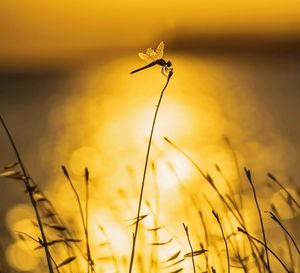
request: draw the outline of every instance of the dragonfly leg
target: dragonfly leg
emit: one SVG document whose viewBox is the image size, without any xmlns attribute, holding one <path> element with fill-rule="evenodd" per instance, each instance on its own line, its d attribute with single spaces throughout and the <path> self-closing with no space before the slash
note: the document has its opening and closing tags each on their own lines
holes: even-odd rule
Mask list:
<svg viewBox="0 0 300 273">
<path fill-rule="evenodd" d="M 164 66 L 162 66 L 161 73 L 165 76 L 167 77 L 168 75 L 167 74 L 167 70 L 165 69 L 168 69 Z"/>
</svg>

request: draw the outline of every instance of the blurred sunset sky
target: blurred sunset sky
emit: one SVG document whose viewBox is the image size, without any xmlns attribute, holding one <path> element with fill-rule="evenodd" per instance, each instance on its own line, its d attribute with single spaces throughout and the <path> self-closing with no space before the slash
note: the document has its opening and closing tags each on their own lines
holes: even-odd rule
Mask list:
<svg viewBox="0 0 300 273">
<path fill-rule="evenodd" d="M 164 220 L 177 232 L 182 232 L 183 213 L 183 205 L 176 190 L 178 182 L 166 167 L 170 161 L 178 172 L 178 177 L 189 186 L 210 196 L 211 192 L 203 186 L 196 188 L 197 175 L 189 163 L 163 141 L 165 135 L 185 150 L 206 170 L 216 175 L 215 164 L 222 166 L 228 179 L 237 187 L 238 176 L 231 152 L 223 137 L 229 137 L 241 167 L 248 166 L 255 175 L 263 209 L 268 210 L 271 203 L 278 199 L 278 192 L 273 194 L 265 186 L 267 172 L 275 172 L 294 193 L 299 192 L 300 142 L 300 0 L 214 0 L 130 1 L 114 0 L 64 1 L 0 0 L 0 112 L 11 131 L 30 174 L 44 190 L 66 219 L 71 221 L 74 213 L 69 203 L 73 200 L 60 169 L 60 165 L 67 165 L 75 179 L 80 180 L 84 167 L 89 166 L 93 185 L 91 207 L 91 220 L 98 224 L 111 224 L 112 236 L 125 247 L 116 246 L 118 251 L 128 253 L 128 237 L 121 235 L 109 212 L 113 210 L 120 219 L 129 219 L 135 216 L 138 192 L 153 113 L 165 79 L 157 66 L 130 76 L 129 72 L 143 65 L 136 54 L 165 40 L 165 58 L 173 63 L 174 75 L 166 92 L 158 117 L 151 157 L 158 167 L 158 182 L 162 192 Z M 37 263 L 31 255 L 19 260 L 11 254 L 26 255 L 15 241 L 14 229 L 23 229 L 30 233 L 26 219 L 30 214 L 29 203 L 22 184 L 0 178 L 0 265 L 7 262 L 14 272 L 37 272 Z M 0 130 L 0 166 L 14 162 L 15 157 L 4 132 Z M 280 205 L 289 228 L 296 233 L 300 218 L 300 212 L 290 212 Z M 128 195 L 128 203 L 132 211 L 121 212 L 120 195 L 124 190 Z M 249 199 L 249 185 L 245 183 L 243 191 L 247 203 Z M 153 189 L 150 185 L 145 197 L 153 200 Z M 93 230 L 92 238 L 98 241 L 97 232 Z M 269 220 L 268 231 L 274 236 Z M 130 239 L 132 234 L 125 229 Z M 22 269 L 27 258 L 28 264 Z M 280 245 L 280 238 L 275 242 Z"/>
<path fill-rule="evenodd" d="M 238 44 L 242 39 L 244 45 L 264 43 L 271 47 L 274 45 L 295 46 L 299 44 L 300 28 L 300 15 L 299 0 L 268 0 L 264 1 L 250 0 L 240 1 L 236 0 L 196 1 L 125 1 L 120 0 L 108 1 L 99 1 L 95 0 L 85 1 L 34 1 L 2 0 L 0 4 L 0 68 L 3 72 L 12 70 L 58 68 L 95 60 L 107 56 L 108 52 L 123 54 L 124 50 L 130 50 L 145 47 L 160 39 L 165 39 L 170 49 L 194 47 L 198 48 L 205 47 L 228 44 Z M 197 40 L 197 44 L 192 44 L 189 39 L 193 38 Z"/>
</svg>

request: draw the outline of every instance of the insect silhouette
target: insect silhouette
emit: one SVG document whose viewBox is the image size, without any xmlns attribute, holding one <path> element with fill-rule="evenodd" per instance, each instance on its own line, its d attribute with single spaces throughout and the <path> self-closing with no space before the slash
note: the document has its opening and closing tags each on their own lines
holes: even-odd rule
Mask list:
<svg viewBox="0 0 300 273">
<path fill-rule="evenodd" d="M 159 43 L 155 51 L 153 48 L 148 48 L 145 53 L 140 52 L 138 55 L 141 59 L 147 62 L 148 64 L 129 73 L 133 74 L 156 65 L 158 65 L 162 67 L 161 71 L 163 75 L 167 76 L 167 75 L 171 70 L 172 63 L 163 59 L 164 49 L 165 44 L 163 41 Z"/>
</svg>

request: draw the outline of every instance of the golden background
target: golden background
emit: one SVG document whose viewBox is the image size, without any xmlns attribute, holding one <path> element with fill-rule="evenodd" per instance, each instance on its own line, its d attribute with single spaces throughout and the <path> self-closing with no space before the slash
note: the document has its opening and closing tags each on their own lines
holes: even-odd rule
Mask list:
<svg viewBox="0 0 300 273">
<path fill-rule="evenodd" d="M 83 192 L 82 173 L 87 165 L 91 174 L 91 198 L 90 221 L 93 253 L 98 257 L 110 255 L 108 250 L 99 250 L 99 244 L 105 239 L 99 229 L 99 225 L 105 228 L 119 262 L 120 272 L 125 268 L 123 260 L 129 257 L 132 231 L 126 220 L 136 216 L 139 189 L 150 127 L 158 97 L 165 80 L 157 67 L 129 76 L 130 71 L 143 65 L 136 53 L 155 46 L 162 40 L 166 42 L 165 57 L 173 63 L 174 75 L 166 92 L 158 118 L 151 155 L 151 162 L 155 162 L 157 170 L 157 181 L 160 193 L 161 221 L 187 246 L 182 221 L 190 225 L 192 239 L 196 242 L 201 235 L 190 200 L 182 192 L 182 187 L 209 197 L 216 207 L 222 209 L 216 196 L 186 159 L 162 139 L 167 136 L 192 156 L 202 168 L 214 176 L 223 192 L 228 190 L 215 168 L 215 163 L 220 166 L 234 189 L 239 188 L 239 173 L 236 169 L 232 153 L 223 137 L 228 136 L 239 159 L 240 173 L 245 165 L 253 171 L 263 210 L 270 210 L 270 204 L 276 202 L 287 225 L 295 235 L 299 224 L 299 211 L 291 212 L 280 198 L 279 193 L 272 192 L 266 185 L 268 171 L 279 176 L 297 197 L 298 179 L 300 136 L 299 120 L 300 46 L 300 1 L 106 1 L 29 1 L 1 0 L 0 5 L 0 110 L 11 129 L 30 174 L 35 178 L 67 222 L 79 227 L 79 220 L 74 217 L 77 212 L 73 195 L 60 170 L 61 165 L 67 165 L 79 190 Z M 27 251 L 31 247 L 17 240 L 15 231 L 23 231 L 38 237 L 38 231 L 31 224 L 32 212 L 21 185 L 1 178 L 1 243 L 6 255 L 0 255 L 11 267 L 13 272 L 25 271 L 40 272 L 39 252 Z M 248 222 L 254 234 L 260 229 L 248 182 L 244 178 L 243 197 Z M 0 137 L 0 165 L 15 161 L 14 156 L 3 133 Z M 268 216 L 264 215 L 268 233 L 273 242 L 273 247 L 279 250 L 283 239 Z M 208 204 L 202 199 L 201 207 L 205 214 L 213 238 L 217 238 L 219 231 Z M 156 199 L 153 173 L 149 170 L 144 199 L 154 204 Z M 163 260 L 183 245 L 174 240 L 172 244 L 165 246 L 159 255 Z M 213 263 L 221 272 L 222 262 L 212 248 Z M 108 262 L 101 267 L 108 272 L 113 272 L 112 264 Z M 139 244 L 148 246 L 150 238 L 145 235 Z M 154 219 L 147 217 L 144 225 L 152 226 Z M 161 241 L 169 240 L 170 234 L 161 234 Z M 186 270 L 191 270 L 189 261 L 185 261 Z M 281 272 L 274 261 L 274 272 Z M 147 204 L 143 205 L 142 213 L 147 213 Z M 215 244 L 222 247 L 222 241 L 218 238 Z M 236 268 L 231 272 L 242 272 Z"/>
</svg>

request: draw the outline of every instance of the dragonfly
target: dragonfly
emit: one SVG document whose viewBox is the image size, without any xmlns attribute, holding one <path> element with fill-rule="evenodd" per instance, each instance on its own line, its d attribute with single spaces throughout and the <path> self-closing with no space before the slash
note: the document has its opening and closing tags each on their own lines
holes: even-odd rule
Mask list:
<svg viewBox="0 0 300 273">
<path fill-rule="evenodd" d="M 163 41 L 159 43 L 155 51 L 153 48 L 148 48 L 145 53 L 140 52 L 138 55 L 141 59 L 147 62 L 148 64 L 129 73 L 132 74 L 138 72 L 156 65 L 162 66 L 161 73 L 166 76 L 172 70 L 171 65 L 172 67 L 172 63 L 163 59 L 164 49 L 165 44 Z"/>
</svg>

